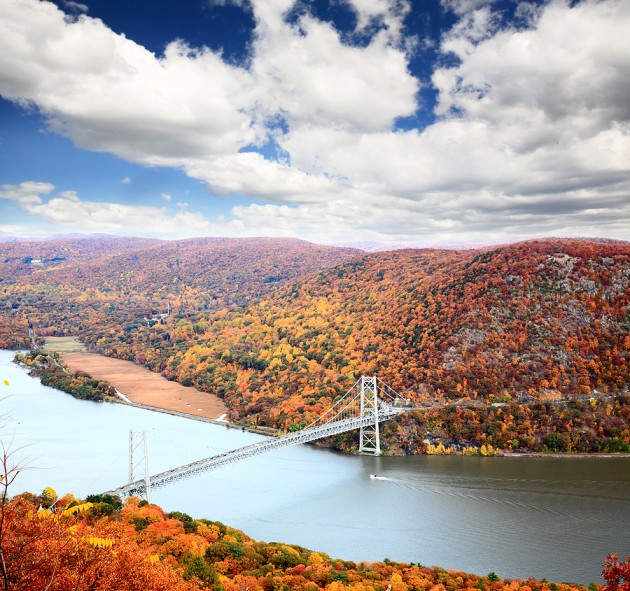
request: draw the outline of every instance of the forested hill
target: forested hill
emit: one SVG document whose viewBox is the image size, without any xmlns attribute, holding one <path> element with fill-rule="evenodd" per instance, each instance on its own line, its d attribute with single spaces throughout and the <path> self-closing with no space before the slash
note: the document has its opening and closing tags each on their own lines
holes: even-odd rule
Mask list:
<svg viewBox="0 0 630 591">
<path fill-rule="evenodd" d="M 209 310 L 240 304 L 269 292 L 289 281 L 332 266 L 361 254 L 357 249 L 320 246 L 300 240 L 256 238 L 246 239 L 211 238 L 170 241 L 113 237 L 85 237 L 29 242 L 0 243 L 0 346 L 14 346 L 26 343 L 27 319 L 37 325 L 38 334 L 82 334 L 85 328 L 96 325 L 118 332 L 166 310 L 168 304 L 179 315 L 195 318 Z"/>
<path fill-rule="evenodd" d="M 137 362 L 178 381 L 222 397 L 230 409 L 232 421 L 295 429 L 319 415 L 362 374 L 376 375 L 413 401 L 457 405 L 447 410 L 396 420 L 384 440 L 405 454 L 426 450 L 427 433 L 449 440 L 511 448 L 598 451 L 630 451 L 629 367 L 630 333 L 630 244 L 585 240 L 539 240 L 476 250 L 409 249 L 367 254 L 356 250 L 316 246 L 299 240 L 265 239 L 205 239 L 170 242 L 115 239 L 104 239 L 92 255 L 82 245 L 59 256 L 50 244 L 8 244 L 0 277 L 0 345 L 15 346 L 17 333 L 26 341 L 26 318 L 36 324 L 38 334 L 77 334 L 92 350 Z M 561 400 L 572 400 L 572 408 L 556 405 Z M 334 445 L 352 448 L 350 439 Z M 161 317 L 169 303 L 171 312 L 168 318 Z M 487 405 L 506 405 L 507 411 Z"/>
<path fill-rule="evenodd" d="M 123 342 L 102 332 L 91 337 L 101 351 L 137 359 L 175 379 L 221 395 L 233 410 L 233 417 L 285 427 L 294 421 L 311 418 L 362 374 L 376 374 L 399 391 L 417 401 L 465 399 L 491 401 L 540 400 L 628 391 L 630 245 L 568 240 L 540 240 L 475 251 L 403 250 L 368 254 L 354 258 L 306 280 L 294 282 L 243 308 L 221 311 L 192 324 L 180 323 L 129 332 Z M 159 336 L 168 331 L 170 339 L 167 345 Z"/>
</svg>

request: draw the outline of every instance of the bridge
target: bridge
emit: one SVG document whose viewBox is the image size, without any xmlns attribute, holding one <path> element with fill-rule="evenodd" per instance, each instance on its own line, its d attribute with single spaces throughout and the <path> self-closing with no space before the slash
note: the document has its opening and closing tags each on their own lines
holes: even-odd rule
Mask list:
<svg viewBox="0 0 630 591">
<path fill-rule="evenodd" d="M 410 408 L 409 402 L 377 378 L 362 376 L 333 406 L 305 428 L 296 432 L 263 441 L 207 458 L 150 476 L 146 471 L 146 440 L 144 441 L 145 449 L 145 476 L 141 479 L 133 480 L 133 445 L 130 439 L 130 460 L 129 483 L 101 494 L 122 496 L 133 495 L 142 495 L 149 501 L 151 489 L 163 486 L 255 456 L 285 447 L 306 443 L 360 428 L 360 439 L 359 452 L 380 455 L 380 445 L 379 424 L 394 417 Z"/>
</svg>

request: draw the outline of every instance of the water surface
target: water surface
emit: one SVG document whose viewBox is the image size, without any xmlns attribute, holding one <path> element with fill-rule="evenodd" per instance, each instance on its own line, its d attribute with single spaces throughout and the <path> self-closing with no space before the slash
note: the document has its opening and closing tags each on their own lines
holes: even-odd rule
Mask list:
<svg viewBox="0 0 630 591">
<path fill-rule="evenodd" d="M 400 458 L 382 458 L 351 456 L 309 446 L 298 446 L 260 456 L 153 491 L 152 500 L 168 510 L 180 510 L 194 516 L 218 520 L 243 530 L 254 539 L 298 544 L 349 560 L 383 560 L 409 561 L 484 574 L 493 571 L 504 577 L 533 577 L 587 583 L 598 580 L 604 558 L 609 553 L 630 554 L 630 458 L 478 458 L 421 456 Z M 14 484 L 13 495 L 26 489 L 37 493 L 47 486 L 79 496 L 108 490 L 128 481 L 128 430 L 146 430 L 149 440 L 151 474 L 263 439 L 259 435 L 120 405 L 81 401 L 44 386 L 10 362 L 14 353 L 0 350 L 0 406 L 8 417 L 2 436 L 22 464 L 29 464 Z"/>
</svg>

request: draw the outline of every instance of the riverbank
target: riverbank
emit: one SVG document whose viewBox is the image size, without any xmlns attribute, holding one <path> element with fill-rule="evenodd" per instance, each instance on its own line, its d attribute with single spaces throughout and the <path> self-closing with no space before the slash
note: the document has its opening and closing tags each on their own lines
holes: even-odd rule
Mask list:
<svg viewBox="0 0 630 591">
<path fill-rule="evenodd" d="M 613 453 L 601 452 L 603 453 L 573 453 L 569 452 L 561 453 L 525 452 L 511 452 L 506 451 L 496 455 L 499 457 L 505 457 L 516 458 L 520 457 L 527 458 L 537 457 L 544 458 L 558 458 L 565 459 L 569 458 L 582 459 L 597 457 L 598 458 L 630 458 L 630 453 L 623 452 Z"/>
<path fill-rule="evenodd" d="M 277 436 L 277 430 L 269 427 L 245 426 L 230 422 L 228 418 L 229 410 L 218 397 L 167 380 L 162 376 L 127 361 L 110 358 L 87 352 L 84 346 L 73 337 L 49 337 L 41 351 L 45 354 L 57 353 L 63 362 L 57 366 L 64 371 L 84 373 L 111 386 L 112 395 L 100 400 L 117 403 L 168 415 L 222 426 L 267 436 Z M 46 384 L 71 394 L 77 398 L 92 399 L 76 395 L 72 392 L 52 383 Z M 23 350 L 3 349 L 13 354 L 28 353 Z M 19 364 L 28 369 L 29 364 Z M 38 377 L 32 373 L 30 377 Z"/>
<path fill-rule="evenodd" d="M 278 430 L 266 427 L 261 427 L 245 426 L 230 422 L 229 420 L 220 417 L 215 419 L 197 415 L 193 415 L 188 413 L 155 406 L 151 406 L 124 400 L 117 400 L 116 403 L 127 405 L 132 407 L 173 416 L 201 422 L 223 426 L 232 429 L 236 429 L 270 437 L 278 435 Z"/>
<path fill-rule="evenodd" d="M 214 423 L 267 436 L 274 436 L 278 434 L 277 429 L 267 427 L 245 426 L 228 422 L 229 410 L 222 400 L 215 396 L 167 379 L 162 376 L 132 362 L 87 352 L 83 344 L 73 337 L 48 337 L 44 350 L 58 354 L 71 373 L 84 372 L 96 380 L 112 385 L 111 392 L 116 394 L 116 402 L 131 404 L 140 408 L 206 422 Z M 452 451 L 447 445 L 443 454 L 439 451 L 440 444 L 437 451 L 427 451 L 425 453 L 441 455 L 488 455 L 512 457 L 569 457 L 574 458 L 605 457 L 630 457 L 630 453 L 624 450 L 608 450 L 588 452 L 527 451 L 523 450 L 518 451 L 495 449 L 490 446 L 480 446 L 480 453 L 470 453 L 471 448 L 465 453 Z M 391 448 L 389 455 L 417 455 L 421 450 L 399 454 L 391 453 Z M 340 451 L 352 451 L 349 447 L 344 447 Z"/>
</svg>

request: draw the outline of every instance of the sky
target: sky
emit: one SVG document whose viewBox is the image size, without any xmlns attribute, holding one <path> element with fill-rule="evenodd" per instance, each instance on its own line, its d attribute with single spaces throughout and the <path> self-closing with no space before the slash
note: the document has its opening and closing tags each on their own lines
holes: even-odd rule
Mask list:
<svg viewBox="0 0 630 591">
<path fill-rule="evenodd" d="M 368 241 L 441 245 L 502 243 L 531 238 L 583 236 L 630 239 L 630 0 L 315 0 L 0 0 L 0 236 L 44 236 L 68 233 L 102 233 L 175 239 L 196 236 L 289 236 L 326 244 Z"/>
</svg>

